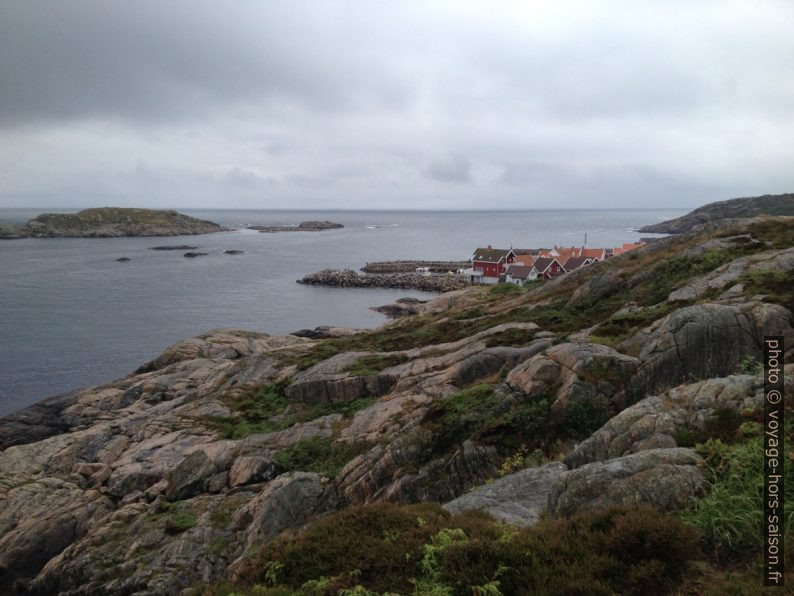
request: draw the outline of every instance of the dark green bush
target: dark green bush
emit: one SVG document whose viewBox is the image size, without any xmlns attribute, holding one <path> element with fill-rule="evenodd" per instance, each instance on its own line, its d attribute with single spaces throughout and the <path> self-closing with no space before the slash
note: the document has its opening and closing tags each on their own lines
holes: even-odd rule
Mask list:
<svg viewBox="0 0 794 596">
<path fill-rule="evenodd" d="M 330 438 L 314 437 L 296 442 L 277 452 L 274 459 L 287 471 L 296 470 L 318 473 L 328 477 L 333 477 L 352 459 L 370 449 L 372 445 L 363 441 L 352 443 L 335 442 Z"/>
<path fill-rule="evenodd" d="M 358 358 L 356 362 L 345 370 L 355 376 L 368 376 L 377 374 L 384 369 L 398 365 L 407 361 L 407 357 L 400 355 L 395 355 L 391 354 L 381 355 L 369 355 Z"/>
<path fill-rule="evenodd" d="M 697 554 L 697 532 L 675 518 L 647 508 L 622 508 L 580 515 L 573 518 L 544 521 L 534 527 L 520 529 L 509 527 L 480 512 L 451 516 L 437 505 L 425 504 L 404 506 L 384 503 L 354 507 L 324 518 L 300 535 L 286 535 L 264 547 L 245 566 L 243 581 L 296 590 L 307 584 L 327 586 L 327 594 L 358 585 L 375 592 L 473 594 L 626 594 L 659 593 L 675 589 L 689 563 Z"/>
<path fill-rule="evenodd" d="M 167 517 L 165 523 L 165 531 L 169 534 L 177 534 L 194 527 L 197 523 L 197 518 L 195 514 L 183 511 L 176 513 Z"/>
<path fill-rule="evenodd" d="M 734 408 L 722 407 L 716 410 L 714 414 L 705 421 L 704 430 L 707 437 L 721 440 L 725 442 L 729 442 L 735 438 L 740 427 L 744 420 L 738 410 Z"/>
</svg>

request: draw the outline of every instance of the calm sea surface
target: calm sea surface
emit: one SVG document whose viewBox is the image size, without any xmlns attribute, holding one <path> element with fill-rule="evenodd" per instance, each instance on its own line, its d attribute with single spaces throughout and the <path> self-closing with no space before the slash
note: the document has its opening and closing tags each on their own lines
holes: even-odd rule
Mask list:
<svg viewBox="0 0 794 596">
<path fill-rule="evenodd" d="M 588 246 L 610 246 L 638 239 L 635 228 L 684 214 L 683 210 L 587 210 L 499 212 L 263 211 L 180 210 L 188 214 L 230 226 L 290 224 L 312 219 L 327 219 L 344 224 L 344 229 L 312 233 L 262 234 L 247 230 L 192 237 L 91 239 L 26 239 L 0 242 L 0 416 L 49 396 L 112 380 L 129 373 L 174 342 L 216 328 L 233 327 L 281 334 L 322 325 L 375 327 L 386 319 L 369 309 L 406 295 L 427 299 L 430 295 L 404 290 L 343 289 L 302 286 L 294 282 L 303 275 L 327 267 L 361 267 L 367 262 L 400 258 L 466 260 L 477 246 L 523 247 L 582 244 L 586 232 Z M 182 251 L 162 252 L 148 249 L 162 244 L 191 244 L 210 255 L 194 259 L 183 258 Z M 0 223 L 22 223 L 46 210 L 0 209 Z M 244 255 L 223 255 L 224 249 L 243 249 Z M 118 257 L 129 257 L 131 262 L 115 262 Z"/>
</svg>

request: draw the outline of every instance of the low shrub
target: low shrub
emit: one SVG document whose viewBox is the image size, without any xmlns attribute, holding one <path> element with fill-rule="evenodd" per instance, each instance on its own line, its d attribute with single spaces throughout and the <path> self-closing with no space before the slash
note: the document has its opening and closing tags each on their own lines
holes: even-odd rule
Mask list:
<svg viewBox="0 0 794 596">
<path fill-rule="evenodd" d="M 195 514 L 183 511 L 174 514 L 167 517 L 165 523 L 165 531 L 169 534 L 178 534 L 196 526 L 197 522 L 197 518 Z"/>
<path fill-rule="evenodd" d="M 353 507 L 320 520 L 300 535 L 283 535 L 246 562 L 242 577 L 249 584 L 264 584 L 280 590 L 291 589 L 298 593 L 334 594 L 348 588 L 358 593 L 477 594 L 483 595 L 584 593 L 589 594 L 622 594 L 657 593 L 674 589 L 697 552 L 698 533 L 675 518 L 647 508 L 620 508 L 580 515 L 573 518 L 541 521 L 537 526 L 521 529 L 510 527 L 484 514 L 474 512 L 452 516 L 436 504 L 402 505 L 383 503 Z M 323 591 L 311 592 L 302 590 L 323 585 Z"/>
<path fill-rule="evenodd" d="M 344 371 L 354 376 L 368 376 L 375 375 L 387 368 L 395 366 L 406 362 L 408 358 L 406 356 L 395 354 L 375 355 L 368 355 L 358 358 L 356 362 Z"/>
<path fill-rule="evenodd" d="M 350 461 L 371 448 L 372 444 L 362 441 L 353 443 L 337 442 L 330 438 L 314 437 L 296 442 L 281 450 L 275 454 L 274 459 L 287 471 L 297 470 L 317 473 L 329 477 L 335 477 L 342 468 Z"/>
<path fill-rule="evenodd" d="M 737 435 L 740 427 L 744 420 L 737 409 L 729 407 L 720 407 L 704 422 L 704 430 L 707 437 L 721 440 L 725 442 L 731 442 Z"/>
<path fill-rule="evenodd" d="M 504 394 L 493 385 L 480 384 L 433 402 L 423 420 L 423 426 L 430 431 L 430 440 L 425 446 L 419 464 L 449 452 L 469 438 L 483 444 L 496 446 L 503 455 L 510 455 L 523 446 L 530 450 L 549 447 L 554 443 L 555 433 L 550 421 L 550 411 L 551 399 L 547 397 L 526 398 Z"/>
<path fill-rule="evenodd" d="M 289 402 L 284 393 L 284 386 L 272 384 L 259 389 L 246 392 L 224 400 L 233 412 L 230 416 L 215 416 L 205 421 L 207 425 L 218 430 L 224 438 L 231 439 L 243 438 L 252 434 L 273 432 L 288 428 L 298 423 L 313 420 L 322 416 L 337 413 L 349 416 L 373 403 L 375 398 L 360 398 L 351 402 L 306 404 L 301 402 Z"/>
</svg>

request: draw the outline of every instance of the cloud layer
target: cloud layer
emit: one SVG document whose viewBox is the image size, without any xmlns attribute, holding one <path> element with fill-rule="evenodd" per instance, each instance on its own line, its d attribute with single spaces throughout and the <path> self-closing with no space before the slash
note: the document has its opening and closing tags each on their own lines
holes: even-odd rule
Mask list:
<svg viewBox="0 0 794 596">
<path fill-rule="evenodd" d="M 80 0 L 61 2 L 25 1 L 0 4 L 0 206 L 63 206 L 116 205 L 293 208 L 478 208 L 689 206 L 740 195 L 790 191 L 794 186 L 794 72 L 794 6 L 790 2 L 676 1 L 371 2 L 145 1 L 132 3 Z"/>
</svg>

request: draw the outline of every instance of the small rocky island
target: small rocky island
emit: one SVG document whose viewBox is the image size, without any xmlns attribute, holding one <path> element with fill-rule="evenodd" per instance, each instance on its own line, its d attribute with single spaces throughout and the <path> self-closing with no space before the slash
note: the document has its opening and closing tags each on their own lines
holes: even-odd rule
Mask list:
<svg viewBox="0 0 794 596">
<path fill-rule="evenodd" d="M 781 216 L 789 216 L 794 215 L 794 193 L 776 195 L 767 195 L 756 197 L 738 198 L 711 203 L 698 208 L 681 217 L 656 224 L 649 225 L 639 229 L 638 232 L 647 233 L 681 234 L 688 231 L 701 224 L 726 219 L 755 217 L 760 215 Z"/>
<path fill-rule="evenodd" d="M 263 233 L 290 232 L 323 231 L 325 230 L 345 228 L 342 224 L 329 221 L 305 221 L 296 225 L 276 226 L 249 226 L 248 229 L 256 230 Z"/>
<path fill-rule="evenodd" d="M 0 239 L 15 239 L 31 237 L 37 238 L 96 237 L 149 237 L 208 234 L 227 230 L 216 223 L 191 217 L 172 210 L 159 210 L 127 208 L 104 207 L 87 209 L 73 214 L 49 213 L 42 214 L 20 226 L 0 225 Z"/>
</svg>

